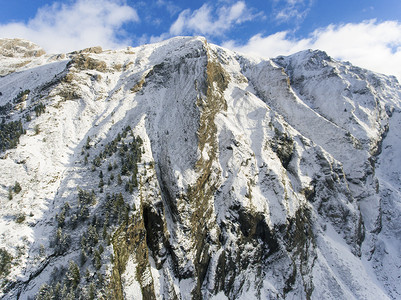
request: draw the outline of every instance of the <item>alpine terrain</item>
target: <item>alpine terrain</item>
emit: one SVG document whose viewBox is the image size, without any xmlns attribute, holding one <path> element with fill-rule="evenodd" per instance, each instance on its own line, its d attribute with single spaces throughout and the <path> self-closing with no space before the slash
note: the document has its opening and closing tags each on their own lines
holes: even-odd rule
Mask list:
<svg viewBox="0 0 401 300">
<path fill-rule="evenodd" d="M 378 74 L 333 59 L 324 52 L 310 50 L 269 60 L 239 54 L 209 43 L 202 37 L 178 37 L 160 43 L 110 51 L 95 47 L 66 54 L 50 55 L 31 42 L 17 39 L 0 39 L 0 296 L 4 299 L 401 299 L 401 294 L 401 111 L 401 88 L 395 77 Z"/>
</svg>

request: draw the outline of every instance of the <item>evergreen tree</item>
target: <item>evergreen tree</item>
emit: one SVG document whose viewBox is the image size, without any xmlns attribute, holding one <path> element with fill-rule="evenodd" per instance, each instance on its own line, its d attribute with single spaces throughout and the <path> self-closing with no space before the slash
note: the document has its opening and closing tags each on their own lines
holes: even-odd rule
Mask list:
<svg viewBox="0 0 401 300">
<path fill-rule="evenodd" d="M 52 300 L 53 298 L 52 288 L 47 284 L 43 284 L 40 289 L 37 295 L 36 299 L 39 300 Z"/>
<path fill-rule="evenodd" d="M 68 289 L 66 285 L 64 283 L 63 286 L 61 290 L 61 299 L 66 299 L 68 296 Z"/>
<path fill-rule="evenodd" d="M 61 285 L 59 281 L 54 287 L 53 290 L 53 298 L 51 299 L 61 299 Z"/>
<path fill-rule="evenodd" d="M 34 110 L 36 115 L 36 117 L 40 116 L 41 114 L 45 112 L 45 105 L 43 103 L 39 103 L 39 104 L 35 106 Z"/>
<path fill-rule="evenodd" d="M 8 193 L 8 199 L 11 200 L 13 199 L 13 194 L 12 189 L 10 186 Z"/>
<path fill-rule="evenodd" d="M 128 174 L 128 167 L 126 163 L 124 163 L 121 169 L 121 175 L 123 175 L 123 176 Z"/>
<path fill-rule="evenodd" d="M 0 247 L 0 278 L 4 278 L 9 274 L 11 267 L 11 265 L 13 258 L 11 254 L 7 252 L 8 251 Z"/>
<path fill-rule="evenodd" d="M 85 147 L 86 149 L 90 149 L 91 147 L 90 143 L 91 141 L 90 137 L 88 135 Z"/>
<path fill-rule="evenodd" d="M 34 127 L 34 131 L 35 135 L 38 135 L 40 133 L 40 129 L 39 124 L 36 124 Z"/>
<path fill-rule="evenodd" d="M 94 191 L 92 188 L 91 192 L 91 196 L 89 197 L 91 197 L 91 201 L 90 204 L 92 205 L 96 204 L 96 196 Z"/>
<path fill-rule="evenodd" d="M 129 211 L 128 207 L 125 207 L 124 210 L 124 221 L 127 225 L 129 221 Z"/>
<path fill-rule="evenodd" d="M 102 266 L 100 253 L 99 254 L 98 250 L 95 250 L 94 255 L 94 265 L 97 271 L 98 270 L 102 267 L 100 266 Z"/>
<path fill-rule="evenodd" d="M 87 259 L 87 257 L 86 253 L 84 249 L 81 249 L 80 260 L 80 264 L 82 267 L 85 263 Z"/>
<path fill-rule="evenodd" d="M 56 215 L 56 219 L 58 223 L 58 227 L 63 227 L 65 223 L 65 216 L 66 212 L 65 208 L 63 208 L 60 213 Z"/>
<path fill-rule="evenodd" d="M 138 185 L 136 174 L 134 173 L 132 176 L 132 181 L 131 179 L 133 187 L 137 187 Z"/>
<path fill-rule="evenodd" d="M 88 300 L 94 300 L 96 296 L 96 291 L 94 283 L 90 283 L 89 287 L 88 296 Z"/>
<path fill-rule="evenodd" d="M 70 261 L 69 264 L 69 268 L 67 274 L 67 281 L 72 288 L 75 289 L 78 285 L 80 281 L 80 273 L 78 265 L 73 261 Z"/>
</svg>

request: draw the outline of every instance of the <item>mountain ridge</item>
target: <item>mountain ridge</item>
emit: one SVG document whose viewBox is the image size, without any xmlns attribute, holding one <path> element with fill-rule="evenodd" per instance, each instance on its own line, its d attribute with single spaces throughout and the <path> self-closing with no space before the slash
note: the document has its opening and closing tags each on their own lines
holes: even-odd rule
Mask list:
<svg viewBox="0 0 401 300">
<path fill-rule="evenodd" d="M 242 55 L 208 43 L 204 38 L 179 37 L 156 44 L 111 51 L 95 47 L 62 55 L 35 55 L 30 62 L 13 70 L 6 59 L 0 62 L 7 75 L 0 77 L 0 106 L 6 130 L 19 120 L 23 127 L 17 146 L 4 151 L 0 162 L 5 173 L 0 176 L 2 207 L 1 259 L 11 257 L 2 284 L 4 299 L 62 295 L 67 298 L 222 299 L 277 298 L 396 299 L 401 293 L 397 284 L 400 263 L 397 225 L 401 219 L 399 204 L 400 174 L 398 160 L 393 149 L 401 140 L 395 129 L 400 123 L 401 88 L 394 77 L 381 75 L 333 60 L 323 51 L 307 51 L 270 60 Z M 16 181 L 22 189 L 17 194 Z"/>
</svg>

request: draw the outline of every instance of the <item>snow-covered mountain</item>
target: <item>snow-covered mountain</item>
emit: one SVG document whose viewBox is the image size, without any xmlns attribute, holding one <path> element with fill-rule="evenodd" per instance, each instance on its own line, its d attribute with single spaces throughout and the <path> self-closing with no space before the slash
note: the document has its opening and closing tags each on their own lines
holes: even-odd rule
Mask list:
<svg viewBox="0 0 401 300">
<path fill-rule="evenodd" d="M 305 51 L 289 56 L 266 60 L 233 52 L 208 43 L 204 38 L 178 37 L 160 43 L 115 51 L 106 51 L 96 47 L 61 55 L 47 55 L 40 47 L 23 40 L 0 40 L 0 206 L 0 276 L 1 296 L 6 299 L 168 299 L 401 299 L 401 157 L 398 150 L 401 146 L 401 88 L 395 77 L 377 74 L 331 58 L 322 51 Z"/>
</svg>

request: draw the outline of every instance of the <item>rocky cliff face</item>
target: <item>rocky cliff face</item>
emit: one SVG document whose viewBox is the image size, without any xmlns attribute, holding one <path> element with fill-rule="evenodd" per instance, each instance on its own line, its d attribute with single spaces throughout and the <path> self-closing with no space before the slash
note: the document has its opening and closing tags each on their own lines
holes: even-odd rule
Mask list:
<svg viewBox="0 0 401 300">
<path fill-rule="evenodd" d="M 397 129 L 401 124 L 401 88 L 395 78 L 377 74 L 334 60 L 322 51 L 304 51 L 291 56 L 265 60 L 238 54 L 208 43 L 202 38 L 175 38 L 161 43 L 116 51 L 104 51 L 98 47 L 61 55 L 46 55 L 29 42 L 4 40 L 0 42 L 2 54 L 24 62 L 16 65 L 5 58 L 0 61 L 0 76 L 1 154 L 0 195 L 1 199 L 0 240 L 0 281 L 3 298 L 72 299 L 393 299 L 401 297 L 400 279 L 401 163 L 397 150 L 401 137 Z"/>
</svg>

